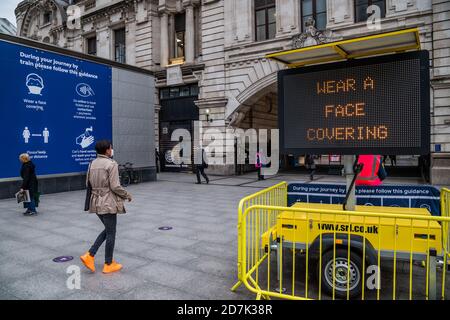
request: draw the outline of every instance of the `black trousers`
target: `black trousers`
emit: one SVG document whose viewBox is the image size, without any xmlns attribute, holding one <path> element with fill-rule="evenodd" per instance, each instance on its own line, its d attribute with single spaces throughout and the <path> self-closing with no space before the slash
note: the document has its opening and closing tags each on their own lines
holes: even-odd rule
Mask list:
<svg viewBox="0 0 450 320">
<path fill-rule="evenodd" d="M 113 260 L 113 255 L 115 243 L 116 232 L 117 218 L 117 214 L 105 214 L 103 215 L 97 215 L 105 227 L 105 229 L 100 233 L 95 242 L 89 251 L 91 256 L 95 256 L 98 250 L 106 239 L 105 254 L 105 264 L 111 264 Z"/>
<path fill-rule="evenodd" d="M 258 180 L 262 180 L 266 179 L 264 177 L 264 175 L 262 175 L 262 169 L 263 168 L 259 167 L 257 172 L 258 174 Z"/>
<path fill-rule="evenodd" d="M 201 183 L 201 182 L 200 173 L 206 181 L 209 182 L 209 179 L 204 171 L 204 167 L 202 166 L 197 166 L 196 169 L 197 182 L 200 183 Z"/>
</svg>

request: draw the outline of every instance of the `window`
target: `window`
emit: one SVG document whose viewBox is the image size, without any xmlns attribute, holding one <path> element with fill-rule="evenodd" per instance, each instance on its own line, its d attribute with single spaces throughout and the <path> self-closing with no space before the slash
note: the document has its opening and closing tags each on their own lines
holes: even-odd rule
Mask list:
<svg viewBox="0 0 450 320">
<path fill-rule="evenodd" d="M 98 54 L 97 53 L 97 40 L 95 36 L 86 39 L 86 43 L 87 51 L 86 49 L 87 54 L 94 55 Z"/>
<path fill-rule="evenodd" d="M 126 63 L 126 56 L 125 35 L 125 28 L 120 29 L 114 30 L 114 51 L 115 55 L 114 56 L 114 60 L 121 63 Z"/>
<path fill-rule="evenodd" d="M 325 30 L 327 23 L 327 15 L 326 0 L 301 0 L 301 5 L 302 27 L 302 31 L 306 31 L 306 24 L 309 18 L 314 19 L 315 23 L 315 27 L 319 30 Z"/>
<path fill-rule="evenodd" d="M 48 11 L 44 13 L 43 16 L 43 23 L 44 25 L 50 23 L 51 21 L 52 13 L 49 11 Z"/>
<path fill-rule="evenodd" d="M 256 37 L 256 41 L 262 41 L 275 38 L 276 32 L 276 11 L 275 0 L 255 0 L 255 21 Z"/>
<path fill-rule="evenodd" d="M 186 22 L 186 18 L 184 12 L 183 14 L 179 14 L 175 15 L 175 58 L 183 58 L 185 55 L 185 40 Z"/>
<path fill-rule="evenodd" d="M 160 89 L 160 99 L 163 100 L 179 98 L 193 97 L 197 97 L 199 92 L 198 90 L 198 86 L 199 85 L 196 84 L 192 85 L 188 85 L 179 87 L 175 87 L 165 88 Z"/>
<path fill-rule="evenodd" d="M 85 2 L 85 11 L 86 11 L 95 7 L 96 5 L 96 0 L 89 0 Z"/>
<path fill-rule="evenodd" d="M 385 0 L 355 0 L 355 21 L 358 22 L 363 22 L 367 21 L 369 15 L 367 13 L 367 8 L 373 5 L 376 5 L 380 7 L 381 11 L 381 18 L 384 18 L 386 14 L 386 5 Z"/>
</svg>

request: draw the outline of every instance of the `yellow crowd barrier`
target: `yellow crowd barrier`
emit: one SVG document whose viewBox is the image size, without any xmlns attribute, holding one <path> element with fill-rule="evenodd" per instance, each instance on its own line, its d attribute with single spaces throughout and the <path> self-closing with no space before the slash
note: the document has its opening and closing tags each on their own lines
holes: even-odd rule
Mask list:
<svg viewBox="0 0 450 320">
<path fill-rule="evenodd" d="M 450 190 L 445 188 L 444 187 L 441 191 L 441 215 L 445 217 L 450 217 Z M 443 244 L 446 249 L 450 252 L 449 241 L 449 237 L 443 237 Z M 448 228 L 446 224 L 444 227 L 443 225 L 443 234 L 448 235 L 449 235 Z"/>
<path fill-rule="evenodd" d="M 282 182 L 278 184 L 253 194 L 242 199 L 239 204 L 238 209 L 238 281 L 232 289 L 234 292 L 242 283 L 242 273 L 242 256 L 243 250 L 246 250 L 245 246 L 245 242 L 241 241 L 242 235 L 243 233 L 241 221 L 244 213 L 248 208 L 254 205 L 273 205 L 277 206 L 286 207 L 287 205 L 287 182 Z"/>
<path fill-rule="evenodd" d="M 309 299 L 375 299 L 379 300 L 414 299 L 444 299 L 448 296 L 447 273 L 449 247 L 448 228 L 450 220 L 450 190 L 442 189 L 442 217 L 433 217 L 422 209 L 415 209 L 376 207 L 358 207 L 356 211 L 343 211 L 333 205 L 299 204 L 292 207 L 286 207 L 287 184 L 283 183 L 243 199 L 240 204 L 238 223 L 238 282 L 231 290 L 235 290 L 242 284 L 258 298 L 274 298 L 304 300 Z M 258 197 L 266 196 L 272 191 L 272 202 L 254 203 Z"/>
</svg>

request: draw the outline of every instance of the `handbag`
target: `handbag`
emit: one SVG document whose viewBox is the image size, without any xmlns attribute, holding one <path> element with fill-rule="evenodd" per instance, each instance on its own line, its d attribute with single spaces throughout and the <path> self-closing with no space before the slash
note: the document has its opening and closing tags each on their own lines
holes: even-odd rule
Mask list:
<svg viewBox="0 0 450 320">
<path fill-rule="evenodd" d="M 383 164 L 381 163 L 377 174 L 380 180 L 383 181 L 387 178 L 387 173 L 385 168 Z"/>
<path fill-rule="evenodd" d="M 87 184 L 85 200 L 84 211 L 89 211 L 90 207 L 90 203 L 92 192 L 92 186 L 89 180 L 90 164 L 89 165 L 87 175 Z"/>
</svg>

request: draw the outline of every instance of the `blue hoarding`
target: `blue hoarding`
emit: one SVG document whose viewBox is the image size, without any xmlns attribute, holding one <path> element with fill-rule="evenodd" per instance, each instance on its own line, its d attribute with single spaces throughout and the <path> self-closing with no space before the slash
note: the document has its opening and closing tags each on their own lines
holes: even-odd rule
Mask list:
<svg viewBox="0 0 450 320">
<path fill-rule="evenodd" d="M 385 185 L 375 187 L 357 186 L 356 191 L 357 205 L 366 206 L 406 207 L 407 208 L 425 208 L 433 215 L 440 216 L 440 191 L 436 188 L 432 186 L 389 185 Z M 288 186 L 288 205 L 291 206 L 297 202 L 331 204 L 342 204 L 345 199 L 346 191 L 346 186 L 341 184 L 312 184 L 291 182 Z"/>
<path fill-rule="evenodd" d="M 0 88 L 0 127 L 2 127 L 0 179 L 18 177 L 20 168 L 18 157 L 21 153 L 29 153 L 36 166 L 38 175 L 61 174 L 82 172 L 86 171 L 88 163 L 96 156 L 94 148 L 96 141 L 102 139 L 112 139 L 112 94 L 111 67 L 33 48 L 0 41 L 0 73 L 2 77 Z"/>
</svg>

